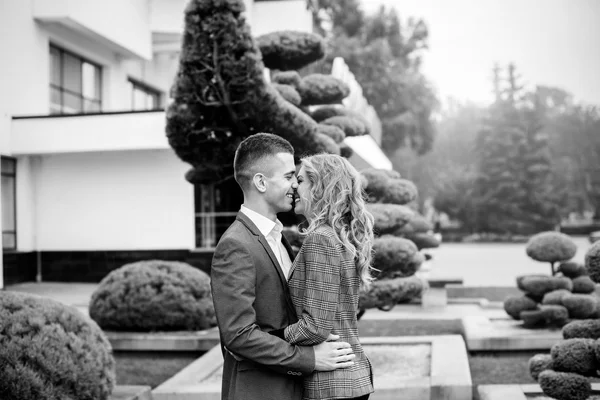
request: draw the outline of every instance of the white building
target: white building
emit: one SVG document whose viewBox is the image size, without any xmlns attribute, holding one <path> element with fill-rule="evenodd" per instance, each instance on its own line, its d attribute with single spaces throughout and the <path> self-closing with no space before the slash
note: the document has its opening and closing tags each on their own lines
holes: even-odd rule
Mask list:
<svg viewBox="0 0 600 400">
<path fill-rule="evenodd" d="M 3 260 L 0 264 L 0 288 L 13 282 L 33 280 L 98 281 L 109 271 L 129 261 L 153 258 L 184 260 L 204 268 L 210 264 L 211 250 L 221 225 L 229 224 L 231 215 L 240 205 L 214 187 L 203 191 L 186 182 L 183 176 L 190 167 L 178 159 L 168 145 L 164 131 L 165 119 L 163 108 L 176 70 L 186 0 L 1 0 L 0 4 L 0 113 L 0 152 L 2 156 L 1 217 L 3 240 Z M 244 0 L 248 9 L 246 17 L 256 35 L 282 29 L 312 30 L 312 21 L 303 0 L 267 1 Z M 356 154 L 357 166 L 373 165 L 385 157 L 375 145 L 374 154 Z M 273 18 L 291 14 L 295 18 Z"/>
</svg>

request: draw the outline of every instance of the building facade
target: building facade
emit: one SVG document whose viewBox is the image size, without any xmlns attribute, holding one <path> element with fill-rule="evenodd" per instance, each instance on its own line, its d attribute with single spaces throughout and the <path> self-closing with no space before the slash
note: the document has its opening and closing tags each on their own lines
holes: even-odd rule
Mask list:
<svg viewBox="0 0 600 400">
<path fill-rule="evenodd" d="M 0 4 L 0 54 L 4 55 L 0 68 L 0 149 L 2 157 L 1 217 L 3 250 L 0 266 L 0 287 L 17 282 L 40 280 L 97 282 L 111 270 L 131 261 L 153 258 L 187 261 L 206 270 L 219 233 L 231 220 L 231 215 L 239 208 L 240 198 L 228 193 L 229 187 L 195 187 L 182 178 L 189 167 L 175 156 L 166 139 L 164 108 L 177 67 L 186 0 L 3 0 Z M 284 29 L 311 31 L 312 21 L 304 0 L 261 1 L 246 0 L 247 19 L 256 35 Z M 273 18 L 273 15 L 292 15 L 296 18 Z M 358 154 L 356 163 L 368 162 Z M 373 154 L 373 160 L 381 160 L 380 154 Z"/>
</svg>

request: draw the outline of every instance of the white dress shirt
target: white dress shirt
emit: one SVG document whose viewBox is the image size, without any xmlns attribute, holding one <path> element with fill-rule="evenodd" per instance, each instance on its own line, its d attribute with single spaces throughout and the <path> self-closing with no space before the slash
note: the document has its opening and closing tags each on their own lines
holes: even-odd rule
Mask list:
<svg viewBox="0 0 600 400">
<path fill-rule="evenodd" d="M 285 247 L 281 241 L 283 225 L 278 219 L 274 222 L 268 218 L 242 205 L 240 211 L 246 215 L 257 227 L 261 233 L 266 239 L 274 254 L 287 280 L 292 266 L 292 262 Z"/>
</svg>

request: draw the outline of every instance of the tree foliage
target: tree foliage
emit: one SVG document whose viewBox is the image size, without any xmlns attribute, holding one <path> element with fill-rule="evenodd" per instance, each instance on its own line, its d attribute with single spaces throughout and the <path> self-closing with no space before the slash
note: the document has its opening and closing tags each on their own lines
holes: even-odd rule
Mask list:
<svg viewBox="0 0 600 400">
<path fill-rule="evenodd" d="M 316 20 L 321 23 L 324 19 L 332 25 L 325 62 L 328 66 L 336 56 L 343 57 L 352 72 L 362 87 L 364 96 L 375 109 L 382 120 L 382 149 L 390 156 L 399 148 L 410 147 L 421 155 L 431 150 L 435 134 L 435 129 L 432 119 L 433 112 L 437 109 L 438 103 L 434 90 L 420 71 L 421 59 L 420 53 L 427 48 L 428 28 L 423 20 L 408 19 L 403 26 L 395 10 L 382 7 L 373 15 L 365 15 L 357 1 L 353 0 L 336 1 L 326 0 L 309 1 Z"/>
</svg>

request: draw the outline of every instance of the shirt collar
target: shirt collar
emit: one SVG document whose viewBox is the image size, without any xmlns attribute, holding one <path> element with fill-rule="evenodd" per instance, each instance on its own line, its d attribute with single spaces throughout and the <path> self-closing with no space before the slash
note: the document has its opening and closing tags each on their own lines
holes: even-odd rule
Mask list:
<svg viewBox="0 0 600 400">
<path fill-rule="evenodd" d="M 271 232 L 276 225 L 280 226 L 282 229 L 283 225 L 278 219 L 274 222 L 268 218 L 242 205 L 240 211 L 244 213 L 257 227 L 263 236 L 267 237 Z"/>
</svg>

